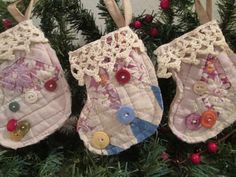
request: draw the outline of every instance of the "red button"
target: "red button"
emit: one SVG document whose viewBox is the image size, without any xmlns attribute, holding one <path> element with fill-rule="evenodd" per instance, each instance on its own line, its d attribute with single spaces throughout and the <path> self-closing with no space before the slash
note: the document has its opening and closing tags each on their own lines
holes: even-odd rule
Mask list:
<svg viewBox="0 0 236 177">
<path fill-rule="evenodd" d="M 120 69 L 116 74 L 116 76 L 115 76 L 118 82 L 123 85 L 128 83 L 129 82 L 131 78 L 131 74 L 129 73 L 130 72 L 124 69 Z"/>
<path fill-rule="evenodd" d="M 46 82 L 44 86 L 45 86 L 46 90 L 47 90 L 51 92 L 55 91 L 56 87 L 57 89 L 57 85 L 56 80 L 55 82 L 52 78 L 51 80 L 49 80 Z"/>
<path fill-rule="evenodd" d="M 10 132 L 12 132 L 16 130 L 17 126 L 17 121 L 18 120 L 12 119 L 8 121 L 7 126 L 7 130 Z"/>
</svg>

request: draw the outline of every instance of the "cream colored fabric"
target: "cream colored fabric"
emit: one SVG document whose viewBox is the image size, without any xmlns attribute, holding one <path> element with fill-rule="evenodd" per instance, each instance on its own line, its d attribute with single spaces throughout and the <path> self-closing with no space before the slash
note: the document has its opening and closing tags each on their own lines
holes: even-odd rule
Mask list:
<svg viewBox="0 0 236 177">
<path fill-rule="evenodd" d="M 153 65 L 150 59 L 145 52 L 145 48 L 142 42 L 134 32 L 128 27 L 123 27 L 104 36 L 99 40 L 89 44 L 75 51 L 70 53 L 71 72 L 78 81 L 79 85 L 86 85 L 88 99 L 80 115 L 77 127 L 78 132 L 86 147 L 92 152 L 103 155 L 112 155 L 117 154 L 144 140 L 156 132 L 161 120 L 163 111 L 163 104 L 160 90 Z M 135 118 L 131 123 L 125 124 L 119 121 L 117 114 L 122 106 L 127 106 L 135 112 Z M 106 148 L 100 149 L 93 146 L 93 135 L 100 131 L 104 132 L 109 136 L 110 142 Z M 131 77 L 129 82 L 125 84 L 120 84 L 116 76 L 120 69 L 124 69 L 130 73 Z M 107 78 L 104 83 L 103 78 Z"/>
<path fill-rule="evenodd" d="M 162 45 L 153 53 L 157 55 L 158 68 L 157 73 L 158 77 L 163 78 L 168 78 L 172 76 L 172 73 L 168 70 L 172 69 L 180 71 L 182 62 L 183 63 L 198 65 L 200 62 L 198 56 L 202 54 L 207 54 L 209 53 L 217 55 L 221 51 L 228 50 L 228 47 L 225 41 L 225 39 L 216 21 L 212 21 L 208 23 L 203 25 L 202 25 L 194 30 L 174 40 L 168 44 Z M 219 48 L 219 51 L 215 51 L 215 48 Z"/>
<path fill-rule="evenodd" d="M 0 144 L 3 146 L 16 149 L 37 143 L 45 138 L 60 128 L 69 117 L 71 113 L 71 95 L 70 90 L 59 62 L 54 50 L 50 46 L 47 39 L 44 36 L 42 32 L 33 25 L 31 21 L 25 21 L 20 23 L 13 28 L 6 31 L 0 34 L 0 61 L 2 62 L 0 66 L 0 118 Z M 30 131 L 19 141 L 15 141 L 10 138 L 10 133 L 7 129 L 8 121 L 14 118 L 19 122 L 22 121 L 26 121 L 30 123 Z M 53 91 L 48 91 L 45 85 L 46 82 L 51 79 L 55 81 L 57 85 L 56 89 Z M 20 109 L 16 112 L 12 112 L 9 108 L 9 104 L 15 101 L 19 103 Z M 33 92 L 37 97 L 36 101 L 31 101 L 32 97 L 27 95 L 29 92 Z M 22 83 L 18 81 L 22 79 Z M 16 89 L 18 85 L 20 89 Z"/>
<path fill-rule="evenodd" d="M 85 83 L 84 79 L 85 75 L 92 76 L 98 83 L 101 79 L 99 76 L 100 67 L 101 68 L 111 71 L 114 69 L 114 65 L 117 59 L 122 58 L 128 58 L 130 53 L 133 49 L 135 47 L 139 48 L 143 53 L 146 50 L 142 42 L 134 32 L 128 27 L 124 27 L 109 35 L 109 39 L 112 43 L 107 43 L 108 38 L 107 36 L 103 37 L 99 40 L 89 44 L 73 52 L 69 53 L 70 57 L 71 69 L 73 76 L 79 81 L 79 85 L 84 85 Z M 107 57 L 111 58 L 109 62 L 105 62 Z"/>
<path fill-rule="evenodd" d="M 236 56 L 227 44 L 223 35 L 216 21 L 211 21 L 180 37 L 167 44 L 159 47 L 154 53 L 157 55 L 158 69 L 157 73 L 159 78 L 166 78 L 173 77 L 177 84 L 176 95 L 171 105 L 169 120 L 169 125 L 174 134 L 182 140 L 188 143 L 193 143 L 204 142 L 211 138 L 216 136 L 226 128 L 233 124 L 236 120 L 235 114 L 236 106 L 235 102 L 236 98 L 235 90 L 236 86 L 235 72 L 236 68 Z M 208 117 L 202 115 L 207 111 L 211 111 L 215 113 L 215 123 L 207 124 L 211 126 L 206 127 L 206 121 L 202 123 L 201 121 L 205 120 L 209 121 Z M 204 83 L 204 85 L 199 85 L 199 82 Z M 192 118 L 196 116 L 197 118 Z"/>
<path fill-rule="evenodd" d="M 30 52 L 30 47 L 35 43 L 47 43 L 48 41 L 44 36 L 44 34 L 38 29 L 33 25 L 31 20 L 29 20 L 20 23 L 16 26 L 0 34 L 0 63 L 1 63 L 8 60 L 15 60 L 15 51 L 19 50 L 25 52 L 26 54 Z"/>
</svg>

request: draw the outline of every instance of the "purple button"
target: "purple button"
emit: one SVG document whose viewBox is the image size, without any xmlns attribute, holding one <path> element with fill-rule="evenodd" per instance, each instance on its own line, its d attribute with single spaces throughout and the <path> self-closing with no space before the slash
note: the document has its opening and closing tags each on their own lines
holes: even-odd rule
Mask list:
<svg viewBox="0 0 236 177">
<path fill-rule="evenodd" d="M 200 122 L 201 116 L 199 114 L 193 113 L 189 115 L 188 115 L 185 120 L 186 127 L 191 130 L 196 130 L 200 128 Z"/>
</svg>

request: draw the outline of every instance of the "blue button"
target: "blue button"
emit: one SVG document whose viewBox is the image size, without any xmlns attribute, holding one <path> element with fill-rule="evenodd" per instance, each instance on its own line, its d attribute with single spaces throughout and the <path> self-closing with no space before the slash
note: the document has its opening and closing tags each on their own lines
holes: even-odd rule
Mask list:
<svg viewBox="0 0 236 177">
<path fill-rule="evenodd" d="M 117 111 L 116 115 L 117 113 L 117 117 L 119 121 L 123 124 L 130 124 L 135 118 L 135 113 L 133 109 L 129 107 L 125 106 L 123 106 Z"/>
</svg>

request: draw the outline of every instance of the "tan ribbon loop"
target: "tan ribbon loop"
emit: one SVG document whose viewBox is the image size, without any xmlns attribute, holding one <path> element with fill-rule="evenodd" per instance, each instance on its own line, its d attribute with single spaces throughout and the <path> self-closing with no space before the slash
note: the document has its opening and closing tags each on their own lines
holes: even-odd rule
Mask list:
<svg viewBox="0 0 236 177">
<path fill-rule="evenodd" d="M 213 5 L 212 0 L 207 0 L 206 4 L 207 10 L 207 14 L 210 20 L 213 20 Z"/>
<path fill-rule="evenodd" d="M 197 13 L 201 24 L 204 24 L 212 20 L 212 0 L 206 0 L 206 9 L 208 10 L 205 10 L 200 1 L 201 0 L 195 0 L 195 5 L 196 11 Z"/>
<path fill-rule="evenodd" d="M 32 13 L 33 7 L 35 3 L 36 0 L 31 0 L 27 9 L 26 8 L 25 16 L 25 20 L 31 19 L 30 18 Z"/>
<path fill-rule="evenodd" d="M 125 26 L 125 21 L 123 16 L 119 8 L 114 0 L 104 0 L 104 2 L 111 16 L 118 27 L 120 28 L 124 26 Z"/>
<path fill-rule="evenodd" d="M 132 8 L 130 0 L 123 0 L 124 11 L 125 17 L 122 14 L 118 6 L 115 1 L 116 0 L 104 0 L 104 2 L 111 16 L 116 24 L 119 28 L 127 26 L 131 23 L 132 17 Z"/>
<path fill-rule="evenodd" d="M 16 5 L 22 1 L 23 0 L 19 0 L 15 2 L 14 3 L 9 5 L 7 8 L 10 14 L 14 17 L 17 22 L 25 21 L 24 20 L 24 16 L 19 10 L 16 6 L 18 6 Z"/>
<path fill-rule="evenodd" d="M 125 15 L 125 25 L 127 26 L 131 23 L 132 19 L 132 13 L 133 15 L 132 9 L 132 5 L 130 0 L 123 0 L 124 11 Z"/>
<path fill-rule="evenodd" d="M 18 0 L 12 4 L 10 4 L 7 8 L 10 14 L 14 17 L 16 21 L 20 23 L 20 22 L 30 19 L 31 14 L 32 12 L 33 6 L 35 2 L 35 0 L 31 0 L 29 5 L 27 9 L 26 10 L 25 15 L 22 14 L 17 7 L 17 3 L 18 5 L 21 1 L 22 3 L 22 0 Z"/>
</svg>

